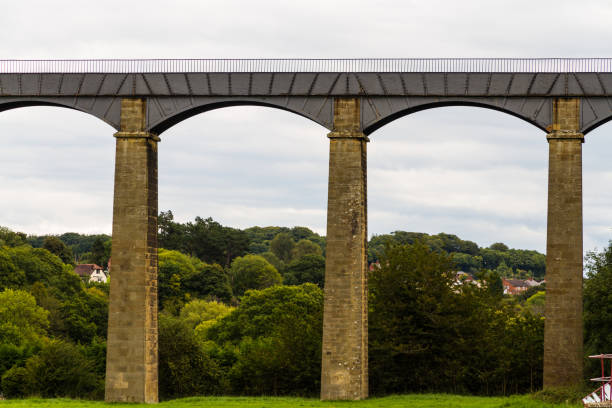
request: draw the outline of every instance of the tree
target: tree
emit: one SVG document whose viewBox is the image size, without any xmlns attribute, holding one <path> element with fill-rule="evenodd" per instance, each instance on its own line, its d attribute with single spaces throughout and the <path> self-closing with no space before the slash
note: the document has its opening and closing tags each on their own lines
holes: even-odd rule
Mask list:
<svg viewBox="0 0 612 408">
<path fill-rule="evenodd" d="M 190 328 L 195 330 L 196 336 L 200 341 L 205 341 L 208 329 L 216 323 L 220 319 L 232 312 L 236 308 L 214 301 L 207 301 L 199 299 L 195 299 L 186 304 L 180 311 L 180 319 Z"/>
<path fill-rule="evenodd" d="M 159 319 L 159 385 L 160 397 L 164 399 L 197 395 L 219 394 L 224 392 L 223 382 L 223 375 L 217 363 L 206 354 L 196 338 L 194 330 L 181 320 L 165 314 L 160 314 Z"/>
<path fill-rule="evenodd" d="M 7 343 L 17 345 L 21 345 L 27 343 L 36 343 L 40 342 L 42 338 L 46 336 L 46 330 L 49 325 L 48 316 L 48 312 L 41 307 L 37 306 L 35 298 L 27 292 L 19 290 L 6 289 L 0 293 L 0 343 Z"/>
<path fill-rule="evenodd" d="M 228 267 L 233 259 L 246 253 L 249 245 L 248 237 L 244 231 L 228 227 L 223 226 L 211 218 L 203 219 L 200 217 L 195 217 L 195 223 L 186 223 L 187 241 L 187 246 L 191 253 L 207 263 L 217 263 Z"/>
<path fill-rule="evenodd" d="M 13 247 L 19 246 L 27 243 L 26 234 L 18 232 L 16 233 L 5 227 L 0 227 L 0 247 L 4 246 Z"/>
<path fill-rule="evenodd" d="M 160 248 L 158 251 L 158 302 L 161 307 L 167 302 L 177 302 L 182 303 L 185 299 L 185 292 L 183 289 L 184 282 L 196 273 L 195 262 L 194 258 L 176 251 L 172 251 Z"/>
<path fill-rule="evenodd" d="M 44 398 L 66 397 L 79 398 L 99 398 L 103 395 L 104 383 L 103 378 L 97 377 L 93 369 L 93 363 L 82 354 L 77 346 L 63 341 L 52 340 L 44 347 L 40 353 L 28 359 L 24 367 L 14 367 L 5 373 L 2 379 L 2 389 L 10 397 L 22 397 L 32 395 L 38 395 Z"/>
<path fill-rule="evenodd" d="M 232 290 L 228 276 L 221 266 L 217 264 L 209 265 L 198 260 L 194 262 L 195 270 L 193 274 L 185 276 L 182 280 L 182 286 L 186 292 L 190 294 L 192 297 L 217 299 L 228 303 L 232 300 L 233 296 Z"/>
<path fill-rule="evenodd" d="M 158 300 L 160 305 L 171 304 L 180 307 L 183 302 L 187 301 L 192 297 L 208 297 L 229 302 L 232 298 L 232 292 L 229 278 L 225 272 L 218 264 L 210 265 L 203 262 L 197 258 L 189 256 L 177 251 L 171 251 L 164 249 L 158 249 Z"/>
<path fill-rule="evenodd" d="M 110 256 L 110 242 L 107 245 L 107 241 L 110 241 L 110 240 L 105 241 L 100 238 L 96 238 L 92 245 L 91 252 L 91 261 L 96 264 L 105 268 L 107 267 Z"/>
<path fill-rule="evenodd" d="M 499 242 L 498 242 L 490 245 L 489 248 L 490 249 L 497 251 L 505 252 L 509 250 L 509 247 L 503 243 Z"/>
<path fill-rule="evenodd" d="M 583 295 L 584 305 L 585 351 L 589 354 L 600 354 L 612 349 L 612 331 L 608 330 L 612 318 L 612 305 L 609 301 L 610 297 L 610 288 L 612 288 L 612 240 L 607 247 L 599 252 L 592 251 L 587 253 L 585 266 L 586 276 Z M 587 364 L 587 371 L 593 375 L 598 372 L 593 361 Z"/>
<path fill-rule="evenodd" d="M 44 241 L 42 247 L 43 248 L 56 255 L 61 259 L 63 263 L 68 264 L 74 264 L 74 260 L 73 255 L 71 249 L 56 236 L 47 236 Z"/>
<path fill-rule="evenodd" d="M 24 271 L 16 267 L 11 258 L 9 248 L 0 247 L 0 288 L 12 288 L 16 289 L 23 286 L 26 281 L 26 276 Z"/>
<path fill-rule="evenodd" d="M 315 243 L 306 239 L 302 239 L 296 243 L 292 251 L 291 259 L 295 260 L 300 258 L 306 255 L 321 255 L 322 253 L 321 247 Z"/>
<path fill-rule="evenodd" d="M 318 254 L 307 254 L 290 262 L 283 274 L 283 280 L 286 285 L 298 285 L 309 282 L 317 285 L 322 288 L 324 284 L 325 268 L 325 258 Z"/>
<path fill-rule="evenodd" d="M 292 238 L 288 233 L 278 233 L 270 243 L 270 250 L 282 261 L 287 263 L 291 260 L 292 256 L 292 251 L 295 245 L 295 243 Z"/>
<path fill-rule="evenodd" d="M 256 255 L 244 255 L 246 256 L 236 258 L 232 263 L 230 270 L 231 281 L 233 292 L 235 296 L 242 296 L 248 289 L 262 289 L 282 283 L 282 277 L 274 267 L 263 257 Z"/>
<path fill-rule="evenodd" d="M 323 291 L 314 284 L 306 284 L 299 286 L 277 286 L 261 290 L 251 290 L 244 295 L 238 308 L 210 328 L 207 337 L 235 353 L 234 361 L 229 374 L 232 392 L 251 395 L 313 395 L 319 390 L 322 326 Z"/>
<path fill-rule="evenodd" d="M 160 248 L 171 250 L 187 251 L 187 242 L 186 229 L 184 225 L 179 223 L 174 222 L 174 215 L 169 209 L 167 212 L 161 211 L 158 217 L 158 243 Z"/>
<path fill-rule="evenodd" d="M 275 254 L 270 251 L 268 251 L 260 254 L 258 254 L 267 260 L 270 263 L 282 274 L 285 269 L 285 263 L 278 258 Z"/>
<path fill-rule="evenodd" d="M 525 303 L 526 308 L 535 316 L 544 316 L 545 308 L 545 296 L 546 298 L 545 292 L 541 291 L 536 293 L 527 299 Z"/>
</svg>

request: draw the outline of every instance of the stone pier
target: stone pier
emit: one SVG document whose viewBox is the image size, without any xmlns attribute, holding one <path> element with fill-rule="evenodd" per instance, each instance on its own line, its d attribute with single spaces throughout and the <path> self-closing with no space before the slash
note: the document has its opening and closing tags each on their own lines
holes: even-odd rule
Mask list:
<svg viewBox="0 0 612 408">
<path fill-rule="evenodd" d="M 112 266 L 110 282 L 110 292 L 105 400 L 109 402 L 121 401 L 154 403 L 158 401 L 157 304 L 157 216 L 158 212 L 157 181 L 157 151 L 158 137 L 145 131 L 146 115 L 146 101 L 142 99 L 125 99 L 121 102 L 121 130 L 115 134 L 116 142 L 115 177 L 112 242 Z"/>
<path fill-rule="evenodd" d="M 583 380 L 582 276 L 583 270 L 582 182 L 582 145 L 584 137 L 580 130 L 580 98 L 556 98 L 553 103 L 553 122 L 547 137 L 549 145 L 548 211 L 547 224 L 546 277 L 547 282 L 546 292 L 544 348 L 544 388 L 581 384 Z"/>
<path fill-rule="evenodd" d="M 354 400 L 366 398 L 368 393 L 367 259 L 367 216 L 366 149 L 367 137 L 361 132 L 360 115 L 360 100 L 356 98 L 336 98 L 334 102 L 333 131 L 329 134 L 330 145 L 325 283 L 322 359 L 321 400 Z"/>
</svg>

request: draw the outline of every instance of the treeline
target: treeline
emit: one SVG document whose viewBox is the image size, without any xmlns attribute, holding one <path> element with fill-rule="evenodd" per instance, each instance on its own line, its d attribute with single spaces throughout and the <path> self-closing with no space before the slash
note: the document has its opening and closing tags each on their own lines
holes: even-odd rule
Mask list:
<svg viewBox="0 0 612 408">
<path fill-rule="evenodd" d="M 159 376 L 160 396 L 164 399 L 193 395 L 227 394 L 240 395 L 297 395 L 314 396 L 319 392 L 320 376 L 325 239 L 307 228 L 256 227 L 240 230 L 224 226 L 209 218 L 185 223 L 176 223 L 170 210 L 159 215 Z M 371 257 L 379 265 L 371 268 L 369 280 L 370 297 L 369 318 L 371 392 L 377 395 L 415 391 L 461 392 L 490 395 L 530 391 L 541 386 L 543 292 L 520 298 L 504 297 L 498 287 L 497 274 L 482 273 L 481 286 L 455 283 L 456 254 L 481 254 L 482 248 L 451 235 L 422 236 L 401 243 L 398 238 L 410 233 L 396 232 L 382 244 L 382 236 L 373 238 Z M 0 371 L 2 394 L 10 398 L 28 395 L 102 398 L 105 370 L 106 330 L 108 307 L 108 284 L 86 284 L 73 273 L 73 266 L 61 257 L 66 248 L 82 248 L 80 254 L 92 253 L 96 237 L 89 246 L 76 240 L 69 245 L 62 240 L 66 234 L 56 237 L 63 245 L 44 245 L 45 241 L 0 228 Z M 508 252 L 507 248 L 496 247 L 491 251 Z"/>
<path fill-rule="evenodd" d="M 46 249 L 60 257 L 64 263 L 71 264 L 93 263 L 106 268 L 110 257 L 111 245 L 111 237 L 104 234 L 88 235 L 70 232 L 56 236 L 52 235 L 39 236 L 31 235 L 23 238 L 34 248 L 42 248 Z"/>
<path fill-rule="evenodd" d="M 389 234 L 377 235 L 373 236 L 369 243 L 368 252 L 368 262 L 376 262 L 388 242 L 403 245 L 410 245 L 418 241 L 422 242 L 435 252 L 451 254 L 458 270 L 474 274 L 478 274 L 485 270 L 494 271 L 501 276 L 509 277 L 543 279 L 545 275 L 545 255 L 533 250 L 511 249 L 503 243 L 495 243 L 487 248 L 480 247 L 474 242 L 461 239 L 455 235 L 443 233 L 432 235 L 421 233 L 401 231 L 396 231 Z"/>
</svg>

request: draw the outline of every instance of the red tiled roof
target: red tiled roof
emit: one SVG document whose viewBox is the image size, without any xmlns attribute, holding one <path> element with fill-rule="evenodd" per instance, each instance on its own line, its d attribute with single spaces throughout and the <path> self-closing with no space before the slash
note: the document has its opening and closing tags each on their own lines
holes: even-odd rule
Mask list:
<svg viewBox="0 0 612 408">
<path fill-rule="evenodd" d="M 78 275 L 84 277 L 84 276 L 89 277 L 94 270 L 103 270 L 103 268 L 96 264 L 80 264 L 75 266 L 74 272 Z"/>
</svg>

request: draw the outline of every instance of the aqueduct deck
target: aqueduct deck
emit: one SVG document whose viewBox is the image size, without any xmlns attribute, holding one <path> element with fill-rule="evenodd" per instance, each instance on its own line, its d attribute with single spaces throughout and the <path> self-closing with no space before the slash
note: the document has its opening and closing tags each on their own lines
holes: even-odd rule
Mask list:
<svg viewBox="0 0 612 408">
<path fill-rule="evenodd" d="M 545 387 L 574 384 L 582 381 L 582 170 L 581 146 L 585 133 L 612 119 L 612 59 L 452 59 L 236 60 L 108 60 L 0 61 L 0 111 L 26 106 L 45 105 L 76 109 L 98 117 L 117 129 L 113 223 L 113 272 L 109 316 L 106 400 L 157 402 L 157 151 L 160 133 L 194 114 L 228 106 L 255 105 L 274 107 L 305 116 L 330 130 L 330 155 L 321 398 L 326 399 L 358 399 L 367 397 L 367 171 L 366 136 L 392 120 L 417 111 L 442 106 L 475 106 L 498 110 L 520 118 L 547 132 L 549 147 L 549 169 L 547 255 L 547 293 L 544 364 Z"/>
</svg>

